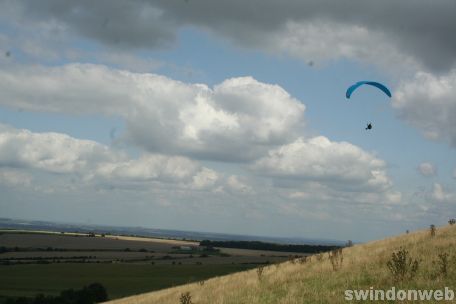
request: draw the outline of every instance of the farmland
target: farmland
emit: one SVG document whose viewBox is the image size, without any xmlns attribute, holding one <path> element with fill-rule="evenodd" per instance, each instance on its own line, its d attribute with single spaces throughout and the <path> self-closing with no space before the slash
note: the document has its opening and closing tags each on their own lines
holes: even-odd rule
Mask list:
<svg viewBox="0 0 456 304">
<path fill-rule="evenodd" d="M 38 293 L 57 295 L 61 290 L 72 288 L 79 288 L 94 282 L 100 282 L 106 287 L 110 299 L 112 299 L 165 288 L 202 280 L 216 276 L 227 274 L 251 268 L 249 265 L 233 264 L 226 264 L 214 266 L 209 264 L 197 265 L 193 264 L 181 265 L 164 264 L 160 265 L 142 264 L 92 264 L 63 263 L 43 265 L 37 264 L 23 265 L 1 266 L 0 279 L 0 295 L 5 296 L 26 296 L 31 297 Z"/>
<path fill-rule="evenodd" d="M 0 231 L 0 296 L 24 296 L 31 297 L 38 293 L 54 295 L 65 289 L 77 288 L 97 281 L 105 286 L 111 299 L 203 280 L 213 277 L 249 269 L 256 267 L 260 264 L 279 263 L 297 255 L 292 253 L 229 248 L 200 248 L 198 242 L 166 239 L 78 233 L 61 233 L 38 231 L 31 232 L 23 231 Z"/>
</svg>

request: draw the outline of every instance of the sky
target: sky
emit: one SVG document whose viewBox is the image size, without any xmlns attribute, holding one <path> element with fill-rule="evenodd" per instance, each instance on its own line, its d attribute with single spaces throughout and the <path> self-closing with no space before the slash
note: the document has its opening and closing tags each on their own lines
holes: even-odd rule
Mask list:
<svg viewBox="0 0 456 304">
<path fill-rule="evenodd" d="M 445 223 L 456 215 L 456 0 L 406 0 L 400 1 L 330 0 L 233 0 L 227 1 L 195 0 L 142 0 L 58 1 L 0 0 L 0 217 L 255 235 L 366 241 Z M 349 100 L 344 97 L 347 87 L 360 80 L 379 81 L 391 89 L 392 99 L 370 85 L 358 88 Z M 369 121 L 374 129 L 364 130 Z"/>
</svg>

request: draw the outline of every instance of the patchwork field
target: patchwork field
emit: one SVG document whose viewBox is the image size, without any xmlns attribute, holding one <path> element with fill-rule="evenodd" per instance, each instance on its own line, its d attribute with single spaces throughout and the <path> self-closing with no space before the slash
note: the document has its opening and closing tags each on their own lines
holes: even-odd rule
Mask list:
<svg viewBox="0 0 456 304">
<path fill-rule="evenodd" d="M 197 246 L 198 242 L 193 242 L 177 240 L 169 240 L 146 238 L 118 236 L 108 235 L 104 237 L 98 236 L 90 237 L 85 234 L 77 234 L 35 233 L 27 233 L 23 232 L 17 233 L 4 231 L 0 233 L 0 246 L 10 247 L 33 248 L 47 248 L 49 247 L 61 249 L 88 250 L 86 249 L 94 250 L 98 249 L 107 250 L 123 250 L 127 248 L 134 250 L 144 249 L 154 251 L 165 251 L 170 250 L 174 246 Z"/>
<path fill-rule="evenodd" d="M 293 257 L 305 255 L 296 253 L 224 248 L 204 249 L 198 248 L 199 242 L 125 236 L 76 234 L 68 233 L 13 231 L 0 231 L 0 283 L 0 296 L 25 296 L 32 297 L 38 293 L 57 294 L 64 289 L 77 288 L 95 282 L 103 284 L 107 289 L 110 299 L 122 297 L 208 279 L 213 277 L 254 268 L 260 265 L 282 262 Z"/>
</svg>

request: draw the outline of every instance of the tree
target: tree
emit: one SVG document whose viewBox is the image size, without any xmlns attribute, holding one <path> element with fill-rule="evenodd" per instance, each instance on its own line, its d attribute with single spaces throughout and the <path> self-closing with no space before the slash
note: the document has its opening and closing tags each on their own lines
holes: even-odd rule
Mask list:
<svg viewBox="0 0 456 304">
<path fill-rule="evenodd" d="M 101 302 L 106 301 L 108 300 L 108 296 L 107 292 L 105 288 L 102 284 L 98 283 L 93 283 L 88 286 L 87 287 L 88 292 L 89 291 L 92 296 L 93 300 L 96 302 Z"/>
</svg>

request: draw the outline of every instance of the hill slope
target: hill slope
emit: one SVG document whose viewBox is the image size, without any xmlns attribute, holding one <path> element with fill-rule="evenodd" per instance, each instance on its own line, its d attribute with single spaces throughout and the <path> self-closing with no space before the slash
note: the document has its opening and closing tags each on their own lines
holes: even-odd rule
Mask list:
<svg viewBox="0 0 456 304">
<path fill-rule="evenodd" d="M 188 292 L 191 297 L 191 303 L 234 303 L 340 303 L 348 303 L 345 299 L 345 290 L 361 289 L 366 291 L 370 288 L 387 290 L 394 286 L 398 289 L 422 289 L 422 290 L 451 288 L 456 291 L 456 225 L 438 228 L 435 236 L 431 237 L 429 230 L 415 232 L 383 240 L 372 242 L 343 249 L 342 253 L 343 259 L 340 269 L 334 270 L 328 254 L 311 256 L 310 261 L 297 260 L 264 267 L 261 274 L 256 270 L 252 270 L 215 278 L 208 280 L 203 283 L 195 283 L 117 300 L 108 303 L 115 304 L 141 304 L 152 303 L 169 304 L 187 303 L 180 300 L 181 295 Z M 402 248 L 407 250 L 411 258 L 418 260 L 418 269 L 413 279 L 407 278 L 401 281 L 395 281 L 393 276 L 387 265 L 393 254 Z M 448 254 L 447 263 L 447 275 L 443 274 L 442 263 L 442 253 Z M 340 258 L 335 259 L 340 262 Z"/>
</svg>

